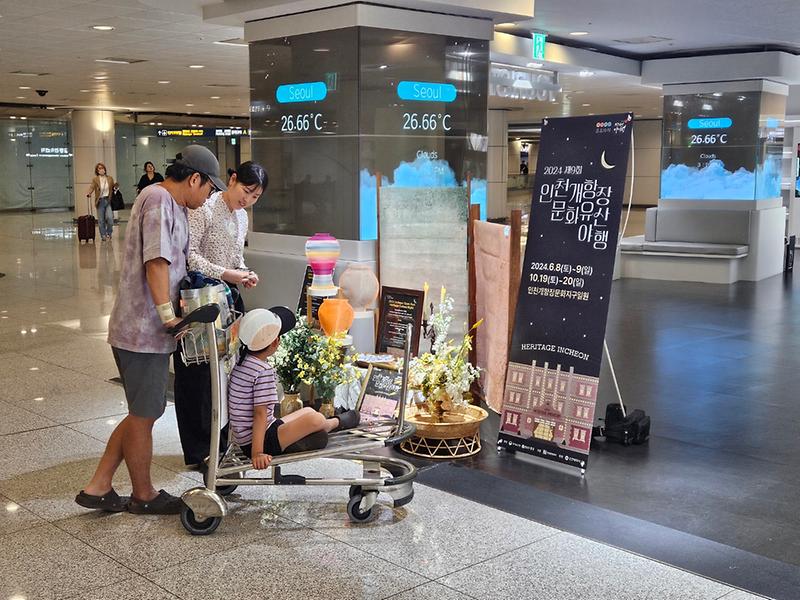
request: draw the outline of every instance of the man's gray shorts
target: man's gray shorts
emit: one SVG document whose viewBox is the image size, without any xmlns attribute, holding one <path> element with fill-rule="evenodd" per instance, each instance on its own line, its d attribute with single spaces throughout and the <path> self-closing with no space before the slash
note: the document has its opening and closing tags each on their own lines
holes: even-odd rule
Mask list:
<svg viewBox="0 0 800 600">
<path fill-rule="evenodd" d="M 122 380 L 130 414 L 139 417 L 156 419 L 163 415 L 166 405 L 166 396 L 169 373 L 169 364 L 170 354 L 139 353 L 111 347 Z"/>
</svg>

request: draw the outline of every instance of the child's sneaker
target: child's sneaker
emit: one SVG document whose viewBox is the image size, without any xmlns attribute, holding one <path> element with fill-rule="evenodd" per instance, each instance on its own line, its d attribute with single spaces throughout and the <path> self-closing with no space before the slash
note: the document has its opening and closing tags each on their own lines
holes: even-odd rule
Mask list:
<svg viewBox="0 0 800 600">
<path fill-rule="evenodd" d="M 336 429 L 336 431 L 347 429 L 351 429 L 358 426 L 360 421 L 360 412 L 353 410 L 348 410 L 338 415 L 339 425 Z"/>
</svg>

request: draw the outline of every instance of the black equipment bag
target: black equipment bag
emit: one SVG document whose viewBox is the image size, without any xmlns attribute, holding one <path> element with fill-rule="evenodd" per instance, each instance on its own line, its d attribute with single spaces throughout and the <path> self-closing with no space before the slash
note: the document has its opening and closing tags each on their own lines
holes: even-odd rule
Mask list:
<svg viewBox="0 0 800 600">
<path fill-rule="evenodd" d="M 792 272 L 794 263 L 795 253 L 796 235 L 792 235 L 787 237 L 786 240 L 784 272 Z"/>
<path fill-rule="evenodd" d="M 621 405 L 617 403 L 607 404 L 605 420 L 603 426 L 593 428 L 593 436 L 606 437 L 606 441 L 619 443 L 626 446 L 633 444 L 642 444 L 648 440 L 650 432 L 650 418 L 641 409 L 636 409 L 629 412 L 624 417 Z"/>
<path fill-rule="evenodd" d="M 123 197 L 118 187 L 114 191 L 110 199 L 110 206 L 113 211 L 117 211 L 124 210 L 125 206 Z"/>
</svg>

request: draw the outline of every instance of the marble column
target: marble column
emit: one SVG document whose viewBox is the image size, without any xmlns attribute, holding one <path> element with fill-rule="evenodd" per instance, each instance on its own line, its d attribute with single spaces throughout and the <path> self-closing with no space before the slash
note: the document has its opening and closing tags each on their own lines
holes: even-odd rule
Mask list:
<svg viewBox="0 0 800 600">
<path fill-rule="evenodd" d="M 487 125 L 488 133 L 487 180 L 487 217 L 491 219 L 506 217 L 508 212 L 507 202 L 508 158 L 508 111 L 501 109 L 489 109 L 488 114 L 488 121 Z"/>
<path fill-rule="evenodd" d="M 72 177 L 74 201 L 74 215 L 79 216 L 87 213 L 88 208 L 86 194 L 94 174 L 94 167 L 99 162 L 103 162 L 106 166 L 108 174 L 117 181 L 115 143 L 115 125 L 113 112 L 104 110 L 73 110 L 71 118 L 71 130 L 73 159 L 72 163 L 73 167 Z"/>
</svg>

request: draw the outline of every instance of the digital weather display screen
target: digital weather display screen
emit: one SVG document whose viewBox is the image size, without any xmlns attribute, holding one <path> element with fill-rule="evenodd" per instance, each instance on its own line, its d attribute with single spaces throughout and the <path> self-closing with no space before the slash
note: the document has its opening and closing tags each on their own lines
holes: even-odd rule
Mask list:
<svg viewBox="0 0 800 600">
<path fill-rule="evenodd" d="M 783 116 L 769 94 L 758 92 L 718 92 L 716 93 L 676 95 L 665 95 L 664 138 L 661 177 L 661 198 L 683 200 L 754 200 L 780 197 L 780 153 L 778 137 Z"/>
<path fill-rule="evenodd" d="M 250 43 L 251 131 L 253 157 L 266 167 L 271 178 L 266 202 L 259 202 L 253 209 L 255 232 L 306 235 L 325 230 L 342 239 L 377 240 L 377 201 L 379 188 L 462 188 L 473 203 L 479 204 L 484 215 L 486 210 L 486 132 L 489 41 L 364 27 L 354 27 Z"/>
</svg>

